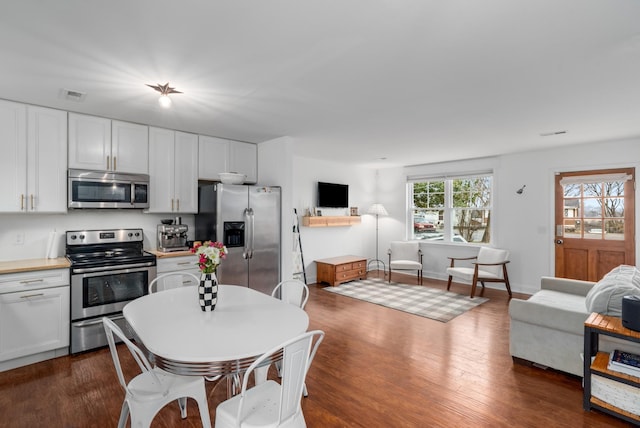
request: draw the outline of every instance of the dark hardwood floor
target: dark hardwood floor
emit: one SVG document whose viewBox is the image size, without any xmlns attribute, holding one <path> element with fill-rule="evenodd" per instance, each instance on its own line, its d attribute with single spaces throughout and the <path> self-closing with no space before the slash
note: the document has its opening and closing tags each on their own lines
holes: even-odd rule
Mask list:
<svg viewBox="0 0 640 428">
<path fill-rule="evenodd" d="M 593 427 L 625 427 L 626 423 L 596 411 L 582 411 L 581 379 L 548 370 L 513 363 L 509 353 L 508 297 L 506 291 L 487 289 L 484 295 L 491 300 L 447 323 L 439 322 L 323 291 L 323 285 L 312 285 L 306 309 L 310 317 L 310 329 L 323 329 L 326 335 L 307 377 L 309 396 L 303 400 L 303 409 L 308 427 Z M 80 355 L 64 357 L 0 373 L 0 427 L 116 427 L 124 393 L 119 386 L 108 348 Z M 189 417 L 181 421 L 177 405 L 166 406 L 154 420 L 153 427 L 201 427 L 196 404 L 189 399 Z M 207 384 L 212 421 L 216 406 L 225 396 L 225 384 Z M 425 279 L 425 285 L 446 288 L 446 283 Z M 452 291 L 467 294 L 468 286 L 453 284 Z M 415 278 L 406 276 L 406 282 L 415 284 Z M 133 369 L 133 361 L 128 361 L 126 366 Z"/>
</svg>

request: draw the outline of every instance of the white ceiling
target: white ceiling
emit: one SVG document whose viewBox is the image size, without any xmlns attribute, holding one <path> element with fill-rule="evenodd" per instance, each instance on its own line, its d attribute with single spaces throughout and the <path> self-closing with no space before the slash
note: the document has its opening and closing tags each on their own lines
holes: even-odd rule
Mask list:
<svg viewBox="0 0 640 428">
<path fill-rule="evenodd" d="M 640 1 L 634 0 L 114 0 L 5 0 L 0 18 L 0 97 L 24 102 L 245 141 L 259 142 L 282 136 L 292 136 L 298 155 L 376 167 L 408 165 L 501 154 L 561 145 L 640 136 Z M 169 111 L 158 106 L 156 92 L 144 85 L 169 83 L 185 94 L 172 95 L 173 106 Z M 88 93 L 81 104 L 61 98 L 61 88 Z M 539 134 L 567 130 L 566 134 L 544 137 Z"/>
</svg>

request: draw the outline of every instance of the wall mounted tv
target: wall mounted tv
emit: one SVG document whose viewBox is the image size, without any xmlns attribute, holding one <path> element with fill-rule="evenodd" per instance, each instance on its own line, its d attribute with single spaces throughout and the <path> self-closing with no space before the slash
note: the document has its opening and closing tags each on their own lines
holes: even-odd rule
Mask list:
<svg viewBox="0 0 640 428">
<path fill-rule="evenodd" d="M 318 196 L 318 207 L 329 208 L 348 208 L 348 199 L 349 185 L 322 182 L 318 182 L 317 194 Z"/>
</svg>

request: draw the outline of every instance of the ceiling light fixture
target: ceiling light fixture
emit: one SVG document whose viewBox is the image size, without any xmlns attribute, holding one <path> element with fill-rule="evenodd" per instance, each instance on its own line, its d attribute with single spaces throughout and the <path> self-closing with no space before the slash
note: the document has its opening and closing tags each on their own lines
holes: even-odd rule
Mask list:
<svg viewBox="0 0 640 428">
<path fill-rule="evenodd" d="M 149 86 L 161 94 L 158 100 L 160 105 L 165 108 L 171 107 L 172 102 L 170 98 L 169 99 L 169 94 L 176 93 L 181 94 L 182 92 L 175 90 L 175 88 L 170 87 L 168 82 L 163 85 L 157 84 L 159 85 L 151 85 L 147 84 L 146 86 Z"/>
</svg>

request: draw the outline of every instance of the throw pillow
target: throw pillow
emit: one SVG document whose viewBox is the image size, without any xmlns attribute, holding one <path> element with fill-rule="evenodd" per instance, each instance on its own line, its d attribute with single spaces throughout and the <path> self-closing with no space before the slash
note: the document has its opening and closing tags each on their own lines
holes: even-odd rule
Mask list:
<svg viewBox="0 0 640 428">
<path fill-rule="evenodd" d="M 621 317 L 622 297 L 626 295 L 636 295 L 640 296 L 640 271 L 634 266 L 622 265 L 613 269 L 594 285 L 587 295 L 585 300 L 587 311 L 594 312 L 614 316 Z"/>
</svg>

